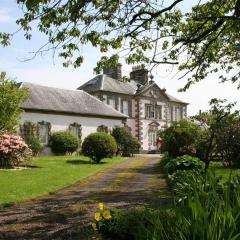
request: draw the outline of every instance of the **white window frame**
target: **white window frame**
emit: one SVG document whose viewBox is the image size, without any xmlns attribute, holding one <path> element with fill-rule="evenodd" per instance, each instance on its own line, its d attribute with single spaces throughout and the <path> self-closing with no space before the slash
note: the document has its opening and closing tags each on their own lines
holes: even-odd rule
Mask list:
<svg viewBox="0 0 240 240">
<path fill-rule="evenodd" d="M 171 121 L 175 121 L 175 111 L 174 106 L 171 106 Z"/>
<path fill-rule="evenodd" d="M 122 103 L 122 113 L 126 115 L 129 115 L 129 101 L 125 100 L 123 100 Z"/>
<path fill-rule="evenodd" d="M 156 110 L 155 105 L 146 105 L 146 118 L 149 119 L 155 119 L 156 115 Z"/>
<path fill-rule="evenodd" d="M 161 105 L 157 105 L 157 111 L 158 111 L 157 115 L 159 120 L 162 120 L 163 118 L 163 106 Z"/>
<path fill-rule="evenodd" d="M 108 105 L 115 109 L 116 109 L 116 99 L 112 98 L 109 98 L 108 101 Z"/>
<path fill-rule="evenodd" d="M 181 120 L 181 116 L 180 107 L 176 107 L 176 120 L 179 121 Z"/>
</svg>

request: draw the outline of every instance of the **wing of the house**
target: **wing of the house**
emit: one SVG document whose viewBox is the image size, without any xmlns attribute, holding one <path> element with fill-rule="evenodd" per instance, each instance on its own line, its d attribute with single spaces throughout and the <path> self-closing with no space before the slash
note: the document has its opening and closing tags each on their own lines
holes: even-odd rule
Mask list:
<svg viewBox="0 0 240 240">
<path fill-rule="evenodd" d="M 89 133 L 96 132 L 99 126 L 107 126 L 109 130 L 116 126 L 123 126 L 127 116 L 117 111 L 93 96 L 84 91 L 78 90 L 70 90 L 50 87 L 29 83 L 21 83 L 19 87 L 25 87 L 29 89 L 29 99 L 24 102 L 22 106 L 24 111 L 21 117 L 21 126 L 30 122 L 38 127 L 38 131 L 39 137 L 43 144 L 48 144 L 50 133 L 56 131 L 70 130 L 71 131 L 78 136 L 81 136 L 82 141 Z M 20 128 L 24 135 L 24 129 Z"/>
</svg>

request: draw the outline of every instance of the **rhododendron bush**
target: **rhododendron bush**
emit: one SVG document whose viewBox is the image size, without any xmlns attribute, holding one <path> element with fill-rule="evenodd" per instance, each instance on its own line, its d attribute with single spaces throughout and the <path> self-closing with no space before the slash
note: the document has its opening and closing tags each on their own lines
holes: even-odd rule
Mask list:
<svg viewBox="0 0 240 240">
<path fill-rule="evenodd" d="M 9 167 L 18 166 L 22 164 L 24 164 L 30 161 L 32 157 L 32 152 L 24 141 L 20 136 L 4 134 L 0 136 L 0 167 Z"/>
</svg>

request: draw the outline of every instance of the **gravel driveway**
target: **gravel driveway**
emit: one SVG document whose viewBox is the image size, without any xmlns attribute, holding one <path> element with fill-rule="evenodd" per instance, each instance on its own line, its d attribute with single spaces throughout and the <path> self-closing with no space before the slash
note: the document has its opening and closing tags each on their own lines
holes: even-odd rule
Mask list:
<svg viewBox="0 0 240 240">
<path fill-rule="evenodd" d="M 0 211 L 0 239 L 8 240 L 37 239 L 67 239 L 93 239 L 85 237 L 91 235 L 89 226 L 93 218 L 94 213 L 97 209 L 98 202 L 103 202 L 108 208 L 115 207 L 120 208 L 133 207 L 141 205 L 149 205 L 154 206 L 154 204 L 167 204 L 169 200 L 167 196 L 167 191 L 165 179 L 159 171 L 159 167 L 160 155 L 138 155 L 110 168 L 85 179 L 71 186 L 50 195 L 46 196 L 14 206 L 6 208 Z"/>
</svg>

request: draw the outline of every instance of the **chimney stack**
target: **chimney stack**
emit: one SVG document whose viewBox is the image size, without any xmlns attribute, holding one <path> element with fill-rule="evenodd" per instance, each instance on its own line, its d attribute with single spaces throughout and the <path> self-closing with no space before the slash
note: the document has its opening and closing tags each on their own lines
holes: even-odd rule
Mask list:
<svg viewBox="0 0 240 240">
<path fill-rule="evenodd" d="M 106 69 L 102 72 L 105 74 L 114 79 L 121 81 L 122 79 L 122 66 L 119 62 L 117 65 L 108 69 Z"/>
<path fill-rule="evenodd" d="M 147 85 L 148 83 L 148 71 L 149 70 L 145 69 L 145 65 L 143 63 L 142 65 L 136 66 L 132 68 L 132 72 L 130 74 L 130 79 L 131 79 L 138 83 L 142 85 Z"/>
</svg>

